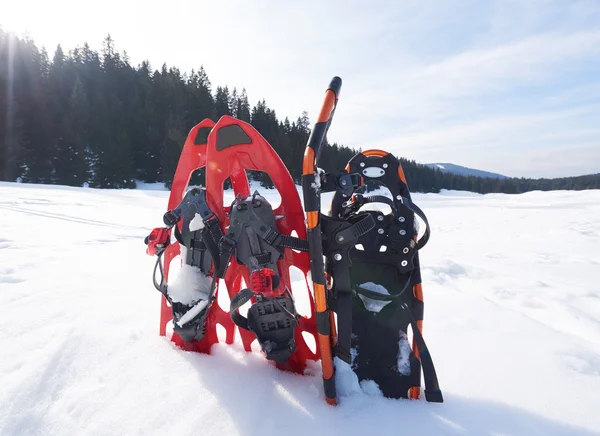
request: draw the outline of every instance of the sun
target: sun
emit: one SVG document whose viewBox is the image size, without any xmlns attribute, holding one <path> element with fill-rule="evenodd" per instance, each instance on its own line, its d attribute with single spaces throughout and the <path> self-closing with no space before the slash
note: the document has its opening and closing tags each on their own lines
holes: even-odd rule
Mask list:
<svg viewBox="0 0 600 436">
<path fill-rule="evenodd" d="M 5 32 L 9 32 L 20 38 L 28 38 L 34 41 L 38 48 L 45 48 L 49 53 L 53 53 L 59 44 L 64 47 L 72 48 L 83 43 L 88 39 L 92 40 L 97 39 L 101 40 L 102 36 L 96 38 L 96 34 L 102 35 L 107 27 L 106 20 L 94 20 L 84 19 L 82 15 L 88 12 L 80 6 L 81 2 L 77 0 L 0 0 L 0 27 Z M 107 0 L 104 4 L 108 3 L 113 4 L 120 0 Z"/>
<path fill-rule="evenodd" d="M 17 2 L 2 0 L 1 3 L 1 8 L 2 12 L 0 16 L 0 27 L 6 32 L 15 32 L 18 26 L 17 25 L 19 20 L 17 14 L 20 8 Z"/>
<path fill-rule="evenodd" d="M 44 2 L 39 0 L 24 1 L 12 0 L 0 0 L 0 28 L 5 32 L 14 34 L 19 37 L 27 35 L 32 36 L 36 34 L 44 35 L 48 32 L 52 32 L 55 22 L 53 15 L 55 12 L 49 13 L 48 5 L 44 5 Z"/>
<path fill-rule="evenodd" d="M 26 22 L 27 16 L 24 6 L 21 2 L 13 1 L 15 2 L 2 0 L 2 13 L 0 16 L 0 28 L 5 32 L 17 34 L 21 34 L 25 32 L 28 26 Z"/>
</svg>

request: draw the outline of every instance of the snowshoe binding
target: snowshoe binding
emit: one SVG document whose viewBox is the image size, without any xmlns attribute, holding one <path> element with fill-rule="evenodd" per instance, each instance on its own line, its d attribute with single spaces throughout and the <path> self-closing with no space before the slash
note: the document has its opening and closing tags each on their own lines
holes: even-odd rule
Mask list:
<svg viewBox="0 0 600 436">
<path fill-rule="evenodd" d="M 168 228 L 174 228 L 174 237 L 179 242 L 183 262 L 188 267 L 181 273 L 187 275 L 186 280 L 180 286 L 192 287 L 192 289 L 169 289 L 163 283 L 164 295 L 172 305 L 174 331 L 186 342 L 202 340 L 206 333 L 205 323 L 210 303 L 212 303 L 216 282 L 211 276 L 211 270 L 213 263 L 218 266 L 219 256 L 217 244 L 223 234 L 214 215 L 207 206 L 205 188 L 193 188 L 187 193 L 179 206 L 173 210 L 168 211 L 162 218 Z M 182 232 L 176 225 L 182 220 Z"/>
<path fill-rule="evenodd" d="M 261 347 L 267 358 L 283 365 L 291 356 L 295 348 L 294 330 L 298 323 L 298 316 L 295 310 L 293 298 L 290 291 L 280 278 L 276 261 L 281 259 L 285 248 L 282 244 L 286 242 L 298 248 L 308 249 L 307 241 L 281 235 L 276 230 L 276 221 L 271 207 L 267 200 L 256 192 L 250 197 L 238 197 L 231 207 L 230 224 L 226 238 L 235 244 L 237 263 L 247 267 L 250 274 L 250 287 L 242 290 L 231 301 L 230 315 L 237 326 L 255 334 Z M 241 315 L 238 309 L 253 298 L 257 299 L 248 310 L 248 318 Z"/>
<path fill-rule="evenodd" d="M 213 302 L 217 298 L 218 288 L 218 281 L 213 278 L 215 269 L 219 259 L 217 244 L 222 235 L 221 228 L 213 213 L 208 207 L 205 188 L 201 187 L 194 188 L 186 192 L 191 177 L 195 170 L 205 168 L 206 164 L 208 135 L 215 124 L 212 120 L 206 119 L 191 129 L 183 147 L 172 184 L 168 205 L 169 210 L 163 216 L 164 227 L 154 229 L 146 239 L 147 255 L 156 255 L 157 259 L 153 277 L 154 285 L 162 294 L 159 331 L 161 336 L 167 335 L 167 326 L 172 322 L 173 333 L 171 340 L 187 351 L 208 352 L 213 344 L 218 342 L 216 324 L 222 325 L 226 331 L 226 343 L 233 343 L 234 326 L 226 312 Z M 170 280 L 170 271 L 171 263 L 178 255 L 181 259 L 182 267 L 176 280 Z M 156 280 L 157 270 L 160 274 L 160 281 Z"/>
<path fill-rule="evenodd" d="M 424 375 L 426 401 L 443 402 L 432 360 L 422 336 L 423 314 L 423 299 L 418 252 L 427 243 L 430 233 L 428 221 L 421 209 L 412 202 L 402 168 L 397 158 L 385 151 L 373 150 L 362 152 L 353 157 L 344 170 L 337 174 L 324 174 L 317 169 L 319 154 L 337 104 L 341 80 L 335 77 L 326 93 L 325 102 L 306 149 L 303 170 L 303 188 L 308 228 L 312 273 L 317 304 L 317 320 L 326 400 L 331 404 L 336 404 L 334 357 L 350 366 L 360 380 L 374 380 L 385 397 L 419 399 L 422 369 Z M 328 216 L 321 213 L 320 193 L 334 191 Z M 391 195 L 366 195 L 366 189 L 375 184 L 388 190 Z M 418 218 L 424 222 L 426 228 L 419 240 Z M 409 324 L 413 335 L 412 346 L 408 338 Z"/>
<path fill-rule="evenodd" d="M 207 149 L 209 164 L 206 169 L 207 197 L 209 206 L 216 214 L 225 234 L 221 248 L 219 277 L 223 278 L 228 290 L 231 303 L 229 314 L 238 326 L 243 348 L 250 353 L 253 341 L 257 339 L 265 355 L 281 369 L 302 373 L 308 360 L 319 360 L 318 350 L 311 350 L 304 336 L 317 336 L 314 316 L 299 316 L 295 313 L 292 295 L 306 294 L 312 314 L 314 304 L 307 278 L 310 266 L 304 213 L 297 188 L 287 169 L 273 148 L 250 124 L 224 115 L 209 134 Z M 250 171 L 266 173 L 281 197 L 281 204 L 272 209 L 266 199 L 252 193 L 246 175 Z M 224 183 L 228 178 L 231 182 L 235 199 L 231 206 L 224 206 Z M 255 295 L 250 297 L 247 328 L 239 309 L 248 301 L 250 291 Z M 299 273 L 293 291 L 290 270 L 293 266 Z M 262 279 L 267 286 L 257 286 Z"/>
</svg>

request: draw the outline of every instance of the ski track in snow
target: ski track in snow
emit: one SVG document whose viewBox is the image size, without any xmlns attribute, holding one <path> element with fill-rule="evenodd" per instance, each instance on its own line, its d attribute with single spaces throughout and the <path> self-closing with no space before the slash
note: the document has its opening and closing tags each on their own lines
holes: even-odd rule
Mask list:
<svg viewBox="0 0 600 436">
<path fill-rule="evenodd" d="M 160 294 L 152 287 L 151 276 L 155 259 L 145 255 L 144 237 L 161 222 L 169 193 L 161 190 L 108 190 L 0 183 L 0 436 L 45 435 L 304 435 L 308 434 L 541 435 L 600 435 L 600 249 L 600 191 L 481 195 L 462 192 L 414 195 L 415 202 L 425 211 L 433 228 L 431 240 L 421 253 L 425 307 L 424 333 L 433 357 L 446 403 L 383 399 L 369 382 L 342 398 L 339 408 L 324 404 L 319 364 L 313 364 L 305 377 L 275 370 L 260 354 L 247 354 L 238 346 L 216 346 L 212 356 L 183 352 L 158 335 Z M 293 280 L 301 285 L 302 278 L 296 274 Z"/>
</svg>

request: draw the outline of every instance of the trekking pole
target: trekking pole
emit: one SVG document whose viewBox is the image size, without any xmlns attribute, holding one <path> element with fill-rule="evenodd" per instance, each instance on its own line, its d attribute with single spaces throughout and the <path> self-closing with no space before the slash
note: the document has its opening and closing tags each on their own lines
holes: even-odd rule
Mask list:
<svg viewBox="0 0 600 436">
<path fill-rule="evenodd" d="M 327 403 L 333 405 L 337 403 L 336 397 L 335 374 L 332 351 L 332 337 L 335 336 L 334 331 L 333 319 L 327 306 L 326 279 L 321 236 L 320 213 L 320 176 L 317 166 L 319 157 L 336 108 L 342 83 L 342 79 L 336 76 L 331 81 L 326 93 L 319 115 L 308 140 L 303 161 L 302 185 L 305 211 L 307 216 L 307 234 L 309 245 L 311 272 L 315 302 L 315 313 L 323 376 L 324 390 Z"/>
</svg>

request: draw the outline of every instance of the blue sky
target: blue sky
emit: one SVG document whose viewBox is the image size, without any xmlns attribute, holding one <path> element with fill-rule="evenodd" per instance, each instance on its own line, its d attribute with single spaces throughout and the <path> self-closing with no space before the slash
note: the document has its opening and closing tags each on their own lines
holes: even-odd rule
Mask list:
<svg viewBox="0 0 600 436">
<path fill-rule="evenodd" d="M 344 81 L 336 118 L 330 130 L 329 139 L 352 147 L 381 148 L 420 162 L 450 162 L 514 176 L 551 177 L 600 172 L 600 0 L 575 1 L 533 0 L 521 1 L 471 0 L 367 1 L 210 1 L 106 0 L 83 9 L 81 1 L 67 0 L 16 2 L 3 1 L 0 22 L 6 29 L 28 33 L 51 52 L 58 42 L 68 49 L 87 41 L 96 48 L 109 31 L 119 47 L 127 50 L 134 64 L 148 58 L 156 69 L 164 62 L 188 70 L 204 65 L 214 85 L 245 86 L 252 104 L 264 97 L 280 118 L 295 118 L 305 109 L 313 121 L 330 78 L 338 74 Z"/>
</svg>

